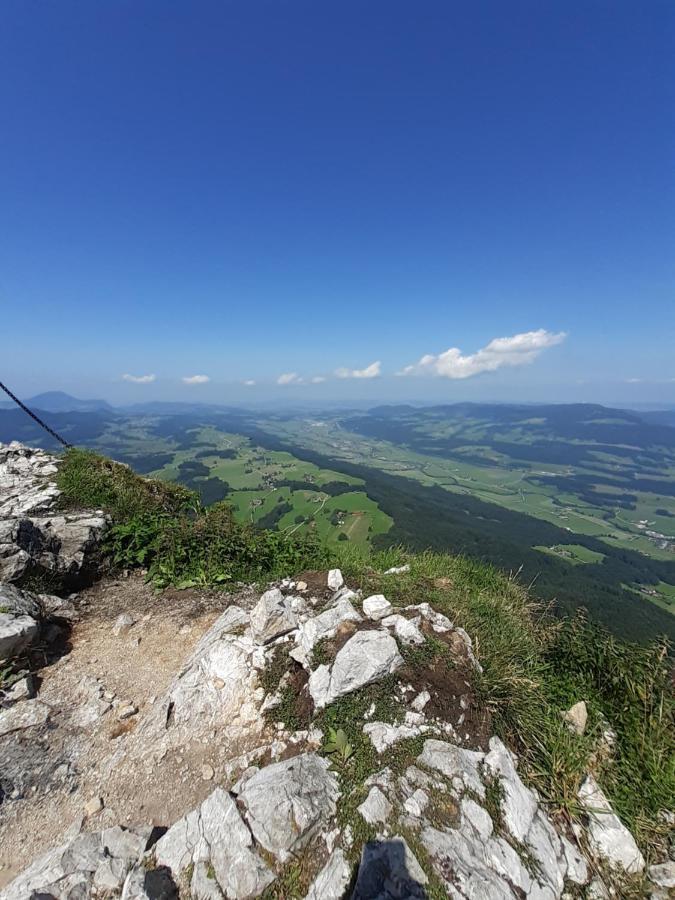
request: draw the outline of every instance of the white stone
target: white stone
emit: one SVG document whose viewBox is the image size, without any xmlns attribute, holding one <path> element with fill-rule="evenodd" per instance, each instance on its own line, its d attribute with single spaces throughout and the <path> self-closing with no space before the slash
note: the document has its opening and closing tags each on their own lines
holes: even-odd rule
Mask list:
<svg viewBox="0 0 675 900">
<path fill-rule="evenodd" d="M 588 866 L 586 861 L 577 847 L 562 834 L 560 838 L 563 849 L 567 870 L 567 877 L 576 884 L 583 885 L 587 883 L 588 879 Z"/>
<path fill-rule="evenodd" d="M 156 843 L 154 853 L 158 865 L 170 867 L 176 881 L 189 866 L 196 866 L 201 863 L 210 863 L 215 879 L 223 894 L 229 898 L 246 898 L 259 895 L 274 879 L 274 874 L 256 852 L 250 831 L 242 820 L 235 802 L 229 794 L 217 787 L 201 805 L 174 824 Z"/>
<path fill-rule="evenodd" d="M 406 573 L 410 571 L 410 564 L 404 564 L 404 565 L 392 567 L 387 570 L 382 574 L 387 575 L 395 575 L 402 574 Z"/>
<path fill-rule="evenodd" d="M 650 881 L 658 887 L 666 889 L 671 889 L 675 888 L 675 861 L 671 860 L 664 863 L 651 865 L 648 870 L 648 876 Z"/>
<path fill-rule="evenodd" d="M 311 651 L 318 641 L 334 637 L 342 624 L 348 622 L 358 623 L 362 621 L 361 615 L 357 612 L 349 601 L 341 598 L 335 605 L 300 625 L 296 637 L 297 644 L 307 653 Z"/>
<path fill-rule="evenodd" d="M 431 699 L 431 695 L 428 691 L 424 690 L 418 694 L 412 702 L 411 705 L 413 709 L 418 712 L 422 711 Z"/>
<path fill-rule="evenodd" d="M 423 601 L 423 603 L 406 607 L 406 611 L 417 611 L 421 614 L 423 618 L 431 624 L 433 630 L 440 634 L 452 630 L 453 626 L 452 622 L 444 615 L 433 610 L 429 603 Z"/>
<path fill-rule="evenodd" d="M 37 859 L 2 891 L 2 900 L 26 900 L 31 897 L 49 897 L 55 900 L 69 900 L 100 895 L 119 896 L 128 872 L 141 859 L 152 828 L 125 829 L 116 826 L 97 833 L 83 833 L 48 851 Z"/>
<path fill-rule="evenodd" d="M 619 867 L 632 874 L 643 871 L 645 862 L 632 835 L 615 814 L 607 798 L 593 777 L 589 774 L 580 787 L 578 797 L 589 817 L 588 832 L 589 845 L 594 854 L 612 866 Z"/>
<path fill-rule="evenodd" d="M 467 750 L 446 742 L 432 739 L 427 739 L 424 744 L 423 752 L 418 758 L 418 763 L 439 772 L 450 780 L 454 790 L 458 793 L 462 793 L 466 790 L 471 790 L 482 800 L 485 796 L 485 787 L 480 776 L 480 768 L 486 756 L 482 752 Z"/>
<path fill-rule="evenodd" d="M 372 825 L 379 823 L 385 823 L 391 814 L 392 810 L 392 806 L 385 795 L 377 786 L 373 786 L 370 791 L 366 799 L 361 803 L 357 809 L 366 822 Z"/>
<path fill-rule="evenodd" d="M 297 620 L 290 607 L 290 603 L 286 599 L 280 590 L 275 588 L 264 593 L 250 614 L 250 624 L 254 638 L 260 643 L 267 643 L 277 637 L 287 633 L 297 627 Z"/>
<path fill-rule="evenodd" d="M 134 617 L 127 613 L 123 613 L 118 616 L 115 621 L 112 628 L 113 633 L 115 636 L 126 635 L 135 623 Z"/>
<path fill-rule="evenodd" d="M 382 625 L 389 628 L 393 628 L 396 635 L 405 645 L 419 645 L 425 643 L 425 638 L 418 626 L 420 621 L 419 617 L 415 620 L 406 619 L 403 615 L 389 615 L 382 620 Z"/>
<path fill-rule="evenodd" d="M 29 616 L 14 616 L 4 612 L 0 612 L 0 662 L 8 660 L 20 653 L 29 646 L 38 634 L 39 626 L 37 622 Z"/>
<path fill-rule="evenodd" d="M 5 710 L 0 710 L 0 737 L 16 731 L 20 731 L 45 724 L 49 717 L 51 711 L 49 706 L 38 699 L 28 699 Z"/>
<path fill-rule="evenodd" d="M 363 602 L 363 611 L 366 616 L 373 620 L 380 620 L 388 616 L 392 613 L 393 608 L 390 602 L 381 593 L 367 597 Z"/>
<path fill-rule="evenodd" d="M 470 797 L 466 796 L 462 799 L 461 806 L 462 822 L 469 825 L 476 833 L 481 840 L 486 841 L 493 833 L 494 828 L 492 820 L 488 812 Z"/>
<path fill-rule="evenodd" d="M 419 788 L 413 792 L 413 794 L 404 801 L 404 808 L 407 813 L 415 818 L 421 818 L 429 802 L 429 798 L 426 792 L 423 789 Z"/>
<path fill-rule="evenodd" d="M 363 631 L 354 635 L 339 651 L 330 670 L 325 666 L 320 666 L 311 676 L 309 682 L 309 690 L 316 708 L 321 708 L 329 704 L 339 697 L 356 690 L 372 682 L 392 673 L 404 663 L 395 641 L 389 634 L 379 631 Z"/>
<path fill-rule="evenodd" d="M 335 813 L 339 792 L 335 776 L 329 769 L 329 762 L 313 753 L 308 753 L 262 768 L 246 780 L 238 795 L 239 804 L 245 811 L 245 818 L 257 842 L 283 862 L 304 847 L 315 835 L 321 831 Z"/>
<path fill-rule="evenodd" d="M 582 736 L 586 728 L 588 717 L 587 707 L 585 701 L 581 700 L 576 703 L 568 710 L 563 714 L 563 718 L 566 723 L 572 732 Z"/>
<path fill-rule="evenodd" d="M 101 797 L 93 797 L 85 804 L 84 809 L 85 813 L 87 817 L 91 817 L 99 812 L 103 809 L 104 805 L 103 801 Z"/>
<path fill-rule="evenodd" d="M 351 878 L 351 868 L 344 855 L 342 850 L 338 848 L 332 852 L 327 863 L 314 880 L 310 888 L 305 900 L 343 900 L 348 885 Z"/>
<path fill-rule="evenodd" d="M 343 586 L 344 580 L 340 569 L 332 569 L 328 572 L 327 581 L 327 585 L 330 590 L 337 591 Z"/>
<path fill-rule="evenodd" d="M 370 739 L 377 752 L 381 754 L 387 749 L 399 741 L 419 736 L 421 732 L 420 728 L 403 724 L 399 725 L 393 725 L 378 721 L 364 724 L 363 731 Z"/>
<path fill-rule="evenodd" d="M 494 737 L 490 740 L 490 751 L 486 756 L 484 762 L 486 768 L 499 778 L 502 793 L 501 804 L 501 812 L 504 824 L 512 837 L 521 842 L 525 841 L 532 824 L 538 805 L 534 795 L 524 786 L 517 773 L 512 755 L 498 738 Z"/>
</svg>

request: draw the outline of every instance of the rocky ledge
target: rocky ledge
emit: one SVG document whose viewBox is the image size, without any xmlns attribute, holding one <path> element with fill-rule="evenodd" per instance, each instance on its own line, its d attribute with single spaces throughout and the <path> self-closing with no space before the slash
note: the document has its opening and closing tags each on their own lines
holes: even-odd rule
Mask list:
<svg viewBox="0 0 675 900">
<path fill-rule="evenodd" d="M 64 511 L 59 508 L 60 492 L 54 479 L 58 469 L 58 460 L 52 455 L 14 443 L 0 446 L 0 580 L 19 584 L 32 576 L 47 576 L 53 585 L 75 587 L 94 569 L 96 551 L 109 522 L 101 511 Z"/>
<path fill-rule="evenodd" d="M 646 861 L 590 774 L 578 792 L 583 821 L 573 829 L 552 816 L 535 791 L 522 780 L 517 758 L 492 731 L 489 712 L 480 706 L 472 687 L 481 668 L 469 635 L 425 601 L 397 608 L 384 594 L 365 596 L 345 584 L 340 570 L 307 573 L 272 585 L 261 594 L 250 587 L 219 596 L 220 608 L 161 692 L 141 707 L 123 702 L 91 675 L 78 676 L 76 694 L 60 701 L 26 678 L 0 693 L 0 836 L 3 818 L 38 827 L 50 806 L 60 794 L 71 803 L 87 773 L 98 792 L 82 795 L 82 817 L 50 823 L 55 843 L 3 888 L 1 900 L 121 898 L 131 900 L 305 897 L 309 900 L 397 900 L 432 897 L 502 900 L 608 897 L 607 872 L 641 873 Z M 79 598 L 65 600 L 1 585 L 0 644 L 6 658 L 25 651 L 54 617 L 77 619 Z M 14 481 L 12 509 L 24 514 L 56 501 L 52 487 L 33 479 L 53 475 L 51 458 L 12 447 L 3 458 L 15 472 L 26 464 L 35 505 L 27 507 Z M 142 628 L 135 617 L 124 613 L 104 629 L 121 667 L 132 646 L 142 648 Z M 666 898 L 675 882 L 674 863 L 665 862 L 648 870 L 653 900 Z M 170 796 L 174 817 L 132 821 L 128 809 L 146 808 L 159 793 Z M 432 645 L 443 657 L 442 671 L 429 665 L 422 650 Z M 117 723 L 102 755 L 100 737 L 111 718 Z M 569 718 L 570 727 L 583 728 L 578 708 Z M 381 577 L 385 588 L 401 571 L 392 570 Z M 142 623 L 152 629 L 151 612 Z M 131 806 L 140 793 L 145 804 Z"/>
<path fill-rule="evenodd" d="M 203 636 L 166 691 L 139 720 L 102 768 L 110 773 L 120 766 L 146 768 L 151 778 L 162 779 L 162 763 L 170 754 L 208 746 L 215 763 L 201 777 L 216 783 L 204 800 L 173 823 L 112 824 L 100 831 L 82 830 L 82 820 L 64 832 L 62 843 L 39 858 L 2 891 L 3 900 L 119 896 L 129 899 L 179 896 L 249 899 L 284 884 L 289 872 L 303 871 L 307 898 L 422 898 L 440 890 L 454 898 L 562 898 L 590 880 L 586 856 L 633 873 L 645 866 L 639 850 L 592 779 L 585 781 L 579 799 L 588 809 L 588 828 L 565 834 L 518 773 L 518 761 L 499 739 L 475 724 L 470 681 L 471 668 L 477 665 L 468 636 L 426 603 L 390 610 L 381 618 L 382 603 L 348 588 L 335 570 L 322 582 L 284 581 L 249 601 L 227 607 Z M 360 760 L 339 759 L 325 750 L 325 716 L 337 700 L 360 696 L 383 682 L 392 693 L 388 719 L 376 719 L 382 695 L 365 712 L 360 726 L 375 763 L 359 784 L 351 776 Z M 465 690 L 451 709 L 437 684 L 413 685 L 407 653 L 429 635 L 443 641 L 464 681 Z M 17 700 L 0 713 L 0 741 L 37 739 L 59 714 L 37 697 Z M 114 710 L 98 696 L 88 699 L 89 713 L 79 710 L 80 721 L 93 728 Z M 13 591 L 32 612 L 35 598 Z M 100 809 L 97 805 L 84 825 L 90 830 Z M 668 870 L 654 873 L 664 884 L 673 874 Z M 668 896 L 656 882 L 653 897 Z"/>
</svg>

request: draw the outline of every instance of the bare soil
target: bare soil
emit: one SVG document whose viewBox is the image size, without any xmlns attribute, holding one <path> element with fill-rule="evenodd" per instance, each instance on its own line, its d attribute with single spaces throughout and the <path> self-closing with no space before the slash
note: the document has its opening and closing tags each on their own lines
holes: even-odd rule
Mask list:
<svg viewBox="0 0 675 900">
<path fill-rule="evenodd" d="M 123 761 L 124 744 L 144 714 L 166 690 L 200 639 L 221 612 L 235 601 L 251 606 L 253 591 L 245 588 L 238 594 L 196 590 L 158 592 L 136 576 L 124 579 L 103 581 L 82 592 L 76 602 L 80 618 L 62 645 L 63 655 L 47 663 L 38 673 L 38 700 L 50 706 L 47 725 L 15 732 L 0 739 L 0 758 L 5 796 L 0 806 L 0 887 L 9 881 L 38 855 L 63 840 L 70 826 L 91 830 L 118 823 L 149 823 L 165 826 L 199 803 L 213 790 L 214 783 L 205 767 L 209 762 L 208 746 L 196 756 L 177 753 L 174 758 L 161 760 L 161 773 L 135 766 L 133 760 L 110 766 L 110 761 L 118 748 Z M 121 613 L 129 613 L 135 624 L 116 637 L 112 627 Z M 86 819 L 86 803 L 99 796 L 105 808 Z M 121 720 L 118 708 L 131 703 L 139 712 Z M 92 717 L 92 707 L 104 712 Z"/>
</svg>

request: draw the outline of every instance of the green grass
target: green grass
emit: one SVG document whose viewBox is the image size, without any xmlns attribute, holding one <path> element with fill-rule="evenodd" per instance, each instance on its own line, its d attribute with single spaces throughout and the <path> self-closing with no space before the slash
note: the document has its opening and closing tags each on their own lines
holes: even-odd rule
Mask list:
<svg viewBox="0 0 675 900">
<path fill-rule="evenodd" d="M 594 760 L 598 779 L 648 857 L 656 847 L 663 848 L 667 836 L 658 812 L 675 807 L 675 706 L 670 678 L 670 648 L 665 642 L 646 647 L 617 640 L 584 619 L 557 620 L 535 603 L 519 583 L 482 562 L 430 552 L 409 556 L 399 547 L 370 555 L 368 548 L 346 541 L 329 548 L 237 522 L 226 503 L 202 509 L 191 492 L 177 486 L 140 478 L 127 469 L 89 452 L 72 450 L 65 455 L 58 480 L 67 504 L 105 508 L 115 520 L 110 549 L 123 565 L 143 565 L 157 584 L 223 584 L 233 579 L 291 575 L 306 567 L 339 565 L 351 584 L 368 593 L 384 593 L 396 606 L 426 601 L 470 633 L 484 672 L 473 674 L 475 693 L 492 714 L 492 728 L 520 755 L 522 776 L 539 791 L 552 812 L 574 818 L 579 813 L 576 796 L 580 781 L 592 766 L 600 735 L 607 721 L 617 734 L 612 758 Z M 375 719 L 395 722 L 402 711 L 394 699 L 393 682 L 389 678 L 333 703 L 314 720 L 323 730 L 343 728 L 355 753 L 339 770 L 345 816 L 356 823 L 355 807 L 363 800 L 363 780 L 383 765 L 362 731 L 363 713 L 375 702 Z M 582 698 L 589 707 L 589 727 L 582 737 L 572 734 L 562 721 L 562 712 Z M 292 687 L 287 689 L 273 715 L 293 728 L 303 727 Z M 402 743 L 387 755 L 386 765 L 405 768 L 419 752 L 419 743 Z M 433 640 L 426 646 L 408 651 L 409 664 L 423 666 L 441 651 Z M 283 673 L 285 660 L 269 668 L 270 690 Z M 409 562 L 410 572 L 390 577 L 382 574 L 387 568 Z"/>
<path fill-rule="evenodd" d="M 549 616 L 514 579 L 508 578 L 483 563 L 436 553 L 424 553 L 409 557 L 410 573 L 389 578 L 378 573 L 407 559 L 401 550 L 392 550 L 365 563 L 356 557 L 343 560 L 343 566 L 366 592 L 383 592 L 396 606 L 425 600 L 469 632 L 484 670 L 475 676 L 475 687 L 482 701 L 492 712 L 494 731 L 520 755 L 523 777 L 537 788 L 552 812 L 573 817 L 579 813 L 576 793 L 581 781 L 592 765 L 592 757 L 605 720 L 618 734 L 612 762 L 603 763 L 597 776 L 619 813 L 647 854 L 665 840 L 663 824 L 659 820 L 659 810 L 675 808 L 675 702 L 670 681 L 669 647 L 665 642 L 646 647 L 619 641 L 581 617 L 560 621 Z M 584 736 L 576 736 L 563 724 L 562 713 L 580 698 L 589 706 L 589 726 Z"/>
<path fill-rule="evenodd" d="M 114 564 L 125 567 L 142 567 L 148 570 L 149 578 L 159 587 L 171 584 L 181 588 L 199 585 L 223 585 L 233 580 L 280 576 L 297 570 L 322 564 L 327 559 L 326 550 L 310 538 L 290 537 L 278 532 L 263 530 L 236 522 L 229 504 L 218 503 L 206 508 L 202 507 L 197 496 L 180 485 L 139 477 L 130 469 L 89 451 L 71 449 L 65 454 L 59 470 L 58 481 L 64 503 L 69 506 L 102 508 L 111 516 L 112 524 L 106 548 Z"/>
<path fill-rule="evenodd" d="M 599 563 L 605 558 L 604 554 L 590 549 L 578 544 L 561 544 L 550 547 L 540 546 L 535 546 L 534 549 L 553 555 L 566 560 L 572 565 L 576 565 L 594 563 Z"/>
</svg>

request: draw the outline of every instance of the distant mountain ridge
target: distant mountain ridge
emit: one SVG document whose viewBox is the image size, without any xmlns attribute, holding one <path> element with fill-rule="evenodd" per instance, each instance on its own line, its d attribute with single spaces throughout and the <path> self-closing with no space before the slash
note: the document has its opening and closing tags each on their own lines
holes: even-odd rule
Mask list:
<svg viewBox="0 0 675 900">
<path fill-rule="evenodd" d="M 22 401 L 32 410 L 42 410 L 48 412 L 88 412 L 113 411 L 113 406 L 103 399 L 93 399 L 81 400 L 61 391 L 51 391 L 36 395 Z M 5 409 L 15 408 L 15 404 L 11 400 L 0 403 L 0 408 Z"/>
</svg>

